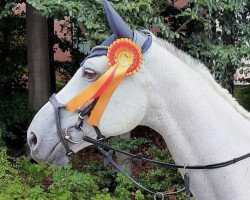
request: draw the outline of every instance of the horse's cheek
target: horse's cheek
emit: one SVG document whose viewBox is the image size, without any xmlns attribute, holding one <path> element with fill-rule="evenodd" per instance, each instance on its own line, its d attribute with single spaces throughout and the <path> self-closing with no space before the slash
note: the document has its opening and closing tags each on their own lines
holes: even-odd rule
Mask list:
<svg viewBox="0 0 250 200">
<path fill-rule="evenodd" d="M 146 112 L 147 102 L 145 95 L 140 88 L 133 87 L 125 87 L 121 88 L 115 92 L 106 109 L 100 122 L 100 129 L 109 135 L 117 135 L 125 133 L 130 131 L 136 127 L 141 122 L 144 117 Z"/>
</svg>

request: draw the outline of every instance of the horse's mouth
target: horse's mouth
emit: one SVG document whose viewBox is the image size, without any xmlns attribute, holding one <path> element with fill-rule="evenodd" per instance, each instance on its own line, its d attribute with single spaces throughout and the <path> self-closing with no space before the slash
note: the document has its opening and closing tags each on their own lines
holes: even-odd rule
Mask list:
<svg viewBox="0 0 250 200">
<path fill-rule="evenodd" d="M 61 166 L 65 165 L 69 162 L 69 158 L 70 157 L 66 156 L 66 151 L 63 146 L 61 142 L 62 141 L 59 141 L 50 152 L 49 156 L 47 158 L 46 163 L 48 164 L 52 164 Z"/>
<path fill-rule="evenodd" d="M 43 157 L 33 153 L 32 151 L 31 154 L 31 155 L 34 160 L 39 163 L 51 164 L 55 165 L 62 166 L 66 165 L 69 161 L 68 155 L 67 157 L 66 155 L 66 151 L 65 151 L 63 146 L 60 140 L 51 150 L 46 157 Z"/>
</svg>

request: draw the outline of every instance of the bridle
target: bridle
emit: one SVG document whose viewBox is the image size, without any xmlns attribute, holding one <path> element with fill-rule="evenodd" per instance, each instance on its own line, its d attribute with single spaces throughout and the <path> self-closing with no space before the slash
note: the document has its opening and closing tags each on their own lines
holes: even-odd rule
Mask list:
<svg viewBox="0 0 250 200">
<path fill-rule="evenodd" d="M 75 144 L 83 143 L 84 141 L 92 144 L 97 147 L 99 151 L 104 158 L 105 159 L 104 164 L 106 166 L 109 164 L 111 164 L 120 172 L 131 181 L 139 188 L 148 192 L 154 195 L 154 200 L 159 198 L 163 200 L 165 195 L 174 195 L 186 191 L 187 196 L 189 200 L 190 194 L 189 189 L 189 177 L 185 176 L 185 187 L 179 191 L 173 192 L 154 192 L 144 187 L 124 171 L 113 159 L 113 152 L 118 152 L 126 155 L 131 157 L 132 159 L 137 160 L 146 161 L 141 154 L 134 155 L 124 151 L 114 148 L 110 146 L 106 143 L 106 137 L 102 135 L 98 127 L 94 126 L 93 127 L 97 135 L 96 139 L 90 138 L 84 134 L 82 140 L 77 142 L 72 140 L 68 132 L 69 128 L 74 128 L 78 130 L 84 131 L 82 127 L 84 121 L 90 114 L 95 105 L 97 100 L 96 100 L 89 104 L 86 108 L 79 112 L 78 119 L 75 124 L 70 126 L 63 130 L 61 126 L 60 115 L 60 110 L 65 108 L 65 106 L 57 101 L 54 93 L 49 99 L 49 100 L 53 107 L 55 116 L 57 135 L 59 136 L 60 140 L 66 151 L 66 155 L 70 158 L 72 157 L 73 153 L 68 144 L 68 142 Z M 155 161 L 156 165 L 158 161 Z"/>
<path fill-rule="evenodd" d="M 186 192 L 186 199 L 189 200 L 191 194 L 189 188 L 189 181 L 190 183 L 189 173 L 184 173 L 184 183 L 185 187 L 175 192 L 155 192 L 148 189 L 144 187 L 124 171 L 113 159 L 113 152 L 117 152 L 125 155 L 129 157 L 133 160 L 138 160 L 142 162 L 149 162 L 158 166 L 162 167 L 166 167 L 174 169 L 193 170 L 216 169 L 226 167 L 236 163 L 250 157 L 250 153 L 241 156 L 227 161 L 213 164 L 205 165 L 180 165 L 168 163 L 163 162 L 149 159 L 142 156 L 142 154 L 132 154 L 118 149 L 110 146 L 107 144 L 105 136 L 102 135 L 98 127 L 94 126 L 93 127 L 97 135 L 96 139 L 91 138 L 86 135 L 84 131 L 82 126 L 84 121 L 90 114 L 95 105 L 97 100 L 92 102 L 83 110 L 79 111 L 79 115 L 78 119 L 74 125 L 70 126 L 64 130 L 62 130 L 60 118 L 60 109 L 66 109 L 64 105 L 58 102 L 54 94 L 49 98 L 49 99 L 54 109 L 57 133 L 66 151 L 66 155 L 70 158 L 73 154 L 73 152 L 69 147 L 68 142 L 75 144 L 83 143 L 84 141 L 93 144 L 99 151 L 105 160 L 104 162 L 106 167 L 109 164 L 111 164 L 120 172 L 132 182 L 139 188 L 148 192 L 154 195 L 155 200 L 159 199 L 163 200 L 166 195 L 174 195 L 182 192 Z M 84 132 L 83 138 L 80 142 L 73 141 L 68 133 L 70 128 L 74 128 L 80 130 Z"/>
<path fill-rule="evenodd" d="M 69 157 L 71 157 L 73 153 L 73 152 L 69 147 L 68 142 L 75 144 L 78 144 L 83 142 L 84 140 L 76 142 L 77 141 L 73 141 L 68 133 L 70 128 L 74 128 L 78 130 L 84 131 L 82 127 L 83 122 L 87 116 L 88 116 L 95 105 L 97 100 L 94 101 L 89 104 L 86 108 L 81 111 L 79 111 L 78 119 L 75 124 L 75 125 L 68 126 L 64 131 L 61 126 L 60 115 L 60 111 L 61 109 L 65 109 L 65 106 L 57 101 L 57 100 L 54 93 L 49 99 L 49 100 L 52 105 L 54 109 L 55 118 L 56 124 L 57 135 L 58 135 L 60 140 L 66 151 L 66 155 Z M 94 129 L 97 134 L 97 140 L 100 141 L 105 139 L 105 136 L 102 135 L 98 127 L 93 126 Z"/>
</svg>

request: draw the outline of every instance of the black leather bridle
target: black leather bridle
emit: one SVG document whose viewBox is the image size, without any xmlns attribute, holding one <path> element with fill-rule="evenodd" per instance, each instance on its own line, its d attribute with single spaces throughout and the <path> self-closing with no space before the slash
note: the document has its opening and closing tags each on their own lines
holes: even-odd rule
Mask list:
<svg viewBox="0 0 250 200">
<path fill-rule="evenodd" d="M 49 99 L 49 100 L 52 105 L 54 109 L 55 118 L 56 124 L 57 135 L 58 135 L 66 151 L 66 155 L 70 157 L 73 153 L 73 152 L 69 147 L 68 142 L 75 143 L 77 143 L 70 140 L 70 135 L 68 135 L 67 131 L 62 129 L 61 125 L 60 116 L 60 111 L 61 109 L 65 109 L 65 106 L 57 101 L 57 100 L 54 93 Z M 77 121 L 74 126 L 74 128 L 78 130 L 82 130 L 82 125 L 84 120 L 90 113 L 94 107 L 96 103 L 97 100 L 95 100 L 84 109 L 81 111 L 79 111 L 79 116 Z M 93 127 L 97 135 L 97 138 L 96 138 L 98 141 L 105 140 L 105 136 L 102 135 L 98 127 L 94 126 Z M 84 137 L 83 140 L 84 142 Z"/>
<path fill-rule="evenodd" d="M 96 139 L 90 138 L 84 134 L 81 142 L 75 142 L 70 139 L 70 135 L 68 135 L 67 131 L 62 130 L 60 119 L 60 110 L 66 107 L 57 101 L 55 95 L 52 95 L 49 99 L 54 109 L 57 133 L 66 151 L 66 155 L 71 158 L 73 152 L 69 147 L 68 142 L 75 143 L 80 143 L 84 141 L 93 144 L 99 151 L 105 159 L 105 166 L 111 164 L 120 172 L 131 181 L 139 188 L 148 192 L 154 195 L 154 200 L 159 199 L 163 200 L 166 195 L 174 195 L 182 192 L 186 192 L 186 199 L 190 200 L 190 196 L 191 194 L 189 188 L 189 181 L 190 183 L 189 173 L 184 173 L 184 181 L 185 187 L 175 192 L 155 192 L 148 189 L 144 187 L 135 180 L 124 171 L 113 159 L 113 152 L 117 152 L 125 155 L 129 157 L 133 160 L 138 160 L 144 162 L 149 162 L 161 167 L 166 167 L 174 169 L 193 170 L 216 169 L 226 167 L 236 163 L 250 157 L 250 153 L 241 156 L 227 161 L 213 164 L 205 165 L 180 165 L 168 163 L 163 162 L 149 159 L 142 156 L 142 154 L 132 154 L 118 149 L 110 146 L 106 142 L 106 138 L 101 133 L 98 127 L 94 126 L 93 127 L 97 135 Z M 82 127 L 84 119 L 89 116 L 97 101 L 96 99 L 86 107 L 86 108 L 79 112 L 79 116 L 74 128 L 78 130 L 82 130 Z"/>
</svg>

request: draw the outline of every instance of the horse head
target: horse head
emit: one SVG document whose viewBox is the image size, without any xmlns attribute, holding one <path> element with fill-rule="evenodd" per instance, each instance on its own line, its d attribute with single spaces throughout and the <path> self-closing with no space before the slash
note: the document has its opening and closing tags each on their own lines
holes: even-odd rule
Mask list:
<svg viewBox="0 0 250 200">
<path fill-rule="evenodd" d="M 149 49 L 152 43 L 152 37 L 144 33 L 137 31 L 132 31 L 117 12 L 114 10 L 108 1 L 104 0 L 104 6 L 107 14 L 107 18 L 114 35 L 112 35 L 99 46 L 95 47 L 91 54 L 82 62 L 79 69 L 69 82 L 55 97 L 60 104 L 66 105 L 69 101 L 87 88 L 102 76 L 108 70 L 107 49 L 113 42 L 120 38 L 126 38 L 132 40 L 145 52 Z M 146 70 L 143 66 L 137 74 L 128 77 L 117 87 L 104 112 L 98 126 L 103 135 L 108 137 L 123 134 L 133 129 L 143 121 L 147 108 L 147 96 L 151 94 L 146 94 L 144 88 L 149 86 L 149 80 L 142 81 L 141 76 L 146 76 Z M 54 109 L 50 101 L 41 108 L 34 118 L 28 130 L 28 143 L 30 147 L 32 156 L 36 161 L 41 162 L 52 163 L 60 165 L 66 164 L 69 160 L 65 152 L 65 148 L 57 134 L 56 123 L 54 116 Z M 60 116 L 61 129 L 69 131 L 73 141 L 80 141 L 84 133 L 92 138 L 96 136 L 93 127 L 85 121 L 81 130 L 74 129 L 73 126 L 76 122 L 79 114 L 76 112 L 71 112 L 63 108 L 59 110 Z M 75 152 L 89 145 L 89 143 L 84 142 L 80 144 L 69 144 L 69 148 Z M 145 64 L 147 59 L 144 56 Z"/>
</svg>

